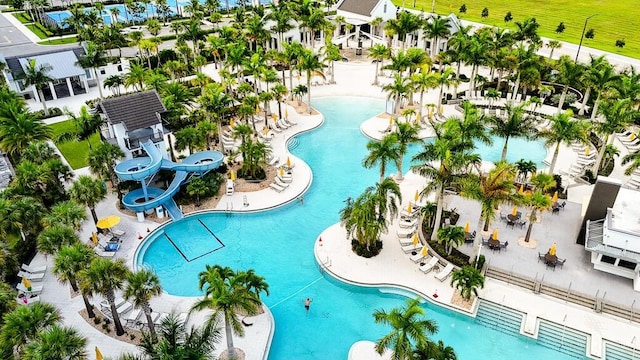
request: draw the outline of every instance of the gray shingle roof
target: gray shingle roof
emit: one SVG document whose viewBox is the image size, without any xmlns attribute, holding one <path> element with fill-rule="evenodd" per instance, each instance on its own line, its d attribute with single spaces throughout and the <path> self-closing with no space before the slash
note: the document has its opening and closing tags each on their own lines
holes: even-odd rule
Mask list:
<svg viewBox="0 0 640 360">
<path fill-rule="evenodd" d="M 106 115 L 108 121 L 113 124 L 123 123 L 126 129 L 130 132 L 152 126 L 159 123 L 157 113 L 163 114 L 166 110 L 158 94 L 155 90 L 151 90 L 122 96 L 114 98 L 102 100 L 99 105 L 100 111 Z"/>
<path fill-rule="evenodd" d="M 337 9 L 339 10 L 349 12 L 365 16 L 371 16 L 371 12 L 379 1 L 380 0 L 344 0 Z"/>
</svg>

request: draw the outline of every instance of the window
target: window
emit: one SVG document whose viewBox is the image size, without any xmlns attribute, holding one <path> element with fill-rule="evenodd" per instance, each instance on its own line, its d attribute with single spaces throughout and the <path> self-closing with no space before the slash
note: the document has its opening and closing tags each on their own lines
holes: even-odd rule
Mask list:
<svg viewBox="0 0 640 360">
<path fill-rule="evenodd" d="M 106 74 L 106 70 L 104 69 L 100 69 L 100 73 L 101 75 L 105 75 Z"/>
<path fill-rule="evenodd" d="M 616 258 L 604 255 L 602 255 L 601 259 L 601 263 L 602 262 L 614 265 L 613 264 L 615 263 L 616 259 Z"/>
<path fill-rule="evenodd" d="M 636 265 L 636 263 L 624 260 L 620 260 L 618 266 L 621 267 L 635 271 Z"/>
<path fill-rule="evenodd" d="M 117 67 L 117 71 L 120 72 L 124 71 L 123 70 L 122 65 L 118 65 Z"/>
<path fill-rule="evenodd" d="M 387 4 L 385 3 L 383 7 L 383 12 L 386 13 L 387 11 Z"/>
</svg>

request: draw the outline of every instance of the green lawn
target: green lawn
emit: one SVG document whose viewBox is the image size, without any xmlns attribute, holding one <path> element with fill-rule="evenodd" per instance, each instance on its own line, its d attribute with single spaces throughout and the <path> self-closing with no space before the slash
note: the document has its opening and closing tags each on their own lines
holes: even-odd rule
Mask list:
<svg viewBox="0 0 640 360">
<path fill-rule="evenodd" d="M 539 35 L 573 43 L 579 43 L 585 20 L 588 16 L 599 14 L 590 19 L 586 29 L 594 28 L 595 36 L 592 40 L 585 38 L 582 45 L 635 58 L 640 58 L 640 34 L 636 29 L 640 16 L 640 7 L 636 1 L 628 0 L 535 0 L 435 0 L 437 13 L 447 15 L 453 12 L 462 19 L 479 22 L 489 25 L 505 27 L 504 17 L 510 10 L 514 20 L 505 26 L 511 29 L 515 28 L 513 21 L 521 21 L 528 17 L 535 17 L 540 24 Z M 431 10 L 432 0 L 416 0 L 416 9 L 421 9 L 427 12 Z M 560 22 L 564 22 L 566 28 L 563 34 L 557 34 L 555 30 Z M 616 48 L 615 43 L 617 39 L 624 39 L 627 45 L 622 49 Z M 489 14 L 488 18 L 482 20 L 481 13 L 484 7 L 488 8 Z M 462 4 L 466 4 L 467 10 L 465 14 L 458 13 Z M 413 5 L 413 0 L 405 0 L 405 6 L 409 7 Z M 403 0 L 394 0 L 395 5 L 401 5 Z"/>
<path fill-rule="evenodd" d="M 28 24 L 25 26 L 37 36 L 41 39 L 47 39 L 48 37 L 48 35 L 41 29 L 35 24 Z"/>
<path fill-rule="evenodd" d="M 25 24 L 33 22 L 26 12 L 19 12 L 17 13 L 13 13 L 12 15 L 22 23 Z"/>
<path fill-rule="evenodd" d="M 87 159 L 89 152 L 89 145 L 86 140 L 84 141 L 72 141 L 61 143 L 56 142 L 56 145 L 67 161 L 73 169 L 77 169 L 88 166 Z M 53 131 L 53 136 L 54 140 L 59 134 L 66 132 L 75 130 L 73 122 L 70 120 L 50 125 L 49 126 Z M 100 136 L 96 133 L 90 137 L 90 141 L 93 147 L 94 147 L 100 143 Z"/>
<path fill-rule="evenodd" d="M 39 42 L 38 44 L 45 45 L 54 45 L 69 44 L 78 42 L 78 40 L 76 36 L 72 36 L 74 37 L 60 38 L 48 38 L 47 40 Z"/>
</svg>

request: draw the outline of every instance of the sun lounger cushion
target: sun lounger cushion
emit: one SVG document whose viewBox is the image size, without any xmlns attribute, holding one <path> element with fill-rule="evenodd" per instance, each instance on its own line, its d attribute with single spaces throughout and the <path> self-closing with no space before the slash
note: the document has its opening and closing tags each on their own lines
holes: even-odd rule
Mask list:
<svg viewBox="0 0 640 360">
<path fill-rule="evenodd" d="M 435 279 L 436 278 L 442 282 L 450 275 L 454 267 L 451 263 L 448 263 L 441 271 L 434 275 Z"/>
<path fill-rule="evenodd" d="M 121 315 L 133 309 L 133 304 L 127 301 L 125 302 L 119 306 L 118 306 L 116 310 L 119 315 Z"/>
<path fill-rule="evenodd" d="M 417 263 L 421 261 L 427 257 L 428 256 L 422 255 L 422 251 L 420 251 L 415 255 L 413 255 L 409 258 L 415 263 Z"/>
<path fill-rule="evenodd" d="M 415 219 L 410 219 L 409 221 L 401 219 L 399 223 L 400 228 L 412 228 L 416 226 L 418 220 L 416 219 L 418 218 L 413 218 Z"/>
</svg>

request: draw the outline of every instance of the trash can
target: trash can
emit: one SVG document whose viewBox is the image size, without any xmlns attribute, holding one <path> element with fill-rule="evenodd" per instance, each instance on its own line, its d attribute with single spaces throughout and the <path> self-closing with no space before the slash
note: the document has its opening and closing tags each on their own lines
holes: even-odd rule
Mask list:
<svg viewBox="0 0 640 360">
<path fill-rule="evenodd" d="M 165 216 L 164 209 L 162 206 L 159 206 L 155 208 L 156 212 L 156 215 L 158 219 L 164 219 Z"/>
<path fill-rule="evenodd" d="M 356 49 L 356 53 L 355 51 L 356 56 L 361 56 L 362 54 L 362 49 L 363 48 L 359 47 L 357 48 Z"/>
<path fill-rule="evenodd" d="M 140 222 L 144 222 L 145 219 L 144 212 L 138 212 L 136 213 L 137 217 L 137 221 Z"/>
</svg>

